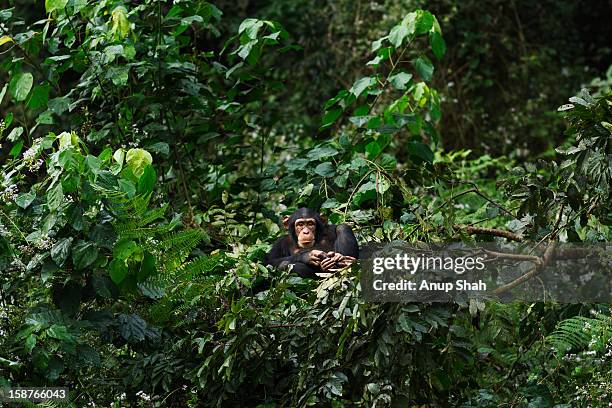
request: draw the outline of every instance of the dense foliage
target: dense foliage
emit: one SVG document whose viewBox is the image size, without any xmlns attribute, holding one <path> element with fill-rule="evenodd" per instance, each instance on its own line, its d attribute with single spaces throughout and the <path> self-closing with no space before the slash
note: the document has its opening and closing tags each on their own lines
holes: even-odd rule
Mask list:
<svg viewBox="0 0 612 408">
<path fill-rule="evenodd" d="M 74 0 L 46 0 L 44 6 L 16 0 L 0 11 L 0 307 L 0 386 L 66 386 L 72 391 L 69 406 L 394 406 L 598 406 L 612 401 L 612 326 L 610 304 L 498 303 L 434 304 L 368 303 L 361 296 L 359 264 L 318 282 L 264 266 L 262 258 L 280 231 L 279 217 L 302 205 L 322 210 L 332 223 L 350 223 L 363 246 L 369 242 L 503 241 L 509 234 L 525 242 L 609 242 L 612 237 L 612 106 L 609 34 L 566 23 L 587 13 L 572 2 L 538 4 L 532 11 L 524 1 L 442 1 L 428 12 L 420 1 L 348 2 L 268 1 L 257 7 L 249 2 Z M 587 18 L 604 19 L 606 8 L 598 4 Z M 491 234 L 474 233 L 473 226 L 486 227 Z"/>
</svg>

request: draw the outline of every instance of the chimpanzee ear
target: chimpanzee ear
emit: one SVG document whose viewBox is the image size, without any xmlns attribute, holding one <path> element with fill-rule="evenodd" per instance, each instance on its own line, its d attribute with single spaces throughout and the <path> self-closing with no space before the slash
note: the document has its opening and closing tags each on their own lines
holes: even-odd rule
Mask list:
<svg viewBox="0 0 612 408">
<path fill-rule="evenodd" d="M 289 221 L 290 217 L 288 216 L 284 216 L 282 222 L 283 220 L 283 225 L 286 230 L 290 229 L 289 228 Z"/>
<path fill-rule="evenodd" d="M 327 220 L 328 221 L 326 216 L 324 214 L 320 214 L 320 217 L 323 223 L 323 224 L 327 224 Z"/>
</svg>

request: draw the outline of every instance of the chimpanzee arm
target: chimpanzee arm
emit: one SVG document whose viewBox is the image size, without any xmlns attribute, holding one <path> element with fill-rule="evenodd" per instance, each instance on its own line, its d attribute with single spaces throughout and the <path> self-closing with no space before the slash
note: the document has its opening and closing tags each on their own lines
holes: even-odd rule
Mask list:
<svg viewBox="0 0 612 408">
<path fill-rule="evenodd" d="M 348 225 L 344 224 L 336 225 L 336 239 L 334 243 L 334 251 L 342 254 L 343 255 L 350 256 L 355 258 L 359 258 L 359 247 L 356 239 L 351 229 Z"/>
<path fill-rule="evenodd" d="M 309 259 L 309 251 L 301 251 L 297 253 L 292 253 L 292 243 L 289 235 L 278 239 L 273 245 L 269 253 L 267 253 L 264 259 L 264 262 L 278 268 L 282 269 L 286 268 L 290 264 L 302 263 L 306 265 Z"/>
</svg>

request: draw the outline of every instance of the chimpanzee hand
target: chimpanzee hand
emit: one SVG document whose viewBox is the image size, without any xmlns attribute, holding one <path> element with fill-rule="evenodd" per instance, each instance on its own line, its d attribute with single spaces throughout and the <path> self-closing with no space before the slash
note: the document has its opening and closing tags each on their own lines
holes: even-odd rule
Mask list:
<svg viewBox="0 0 612 408">
<path fill-rule="evenodd" d="M 309 264 L 315 266 L 320 266 L 321 262 L 325 257 L 325 252 L 320 250 L 311 250 L 306 252 L 305 252 L 302 259 L 304 263 Z"/>
<path fill-rule="evenodd" d="M 342 267 L 348 266 L 353 263 L 356 259 L 355 257 L 343 255 L 341 259 L 338 262 L 338 264 Z"/>
<path fill-rule="evenodd" d="M 324 271 L 326 271 L 331 270 L 337 266 L 337 262 L 344 256 L 342 254 L 331 251 L 324 255 L 326 255 L 325 259 L 322 260 L 320 264 L 320 268 Z"/>
</svg>

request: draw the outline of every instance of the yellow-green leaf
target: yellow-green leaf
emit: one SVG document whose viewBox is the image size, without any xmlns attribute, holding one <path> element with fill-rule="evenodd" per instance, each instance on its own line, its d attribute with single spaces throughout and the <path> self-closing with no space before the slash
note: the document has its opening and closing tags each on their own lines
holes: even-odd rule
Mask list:
<svg viewBox="0 0 612 408">
<path fill-rule="evenodd" d="M 63 9 L 66 5 L 68 1 L 69 0 L 45 0 L 45 4 L 46 12 L 50 13 L 56 10 Z"/>
<path fill-rule="evenodd" d="M 0 38 L 0 46 L 5 44 L 9 42 L 13 42 L 13 39 L 9 36 L 5 35 L 1 37 Z"/>
<path fill-rule="evenodd" d="M 119 38 L 124 39 L 129 33 L 130 29 L 130 25 L 129 21 L 127 17 L 127 12 L 126 8 L 122 6 L 117 6 L 113 11 L 111 15 L 112 22 L 112 26 L 111 31 L 116 34 Z"/>
</svg>

